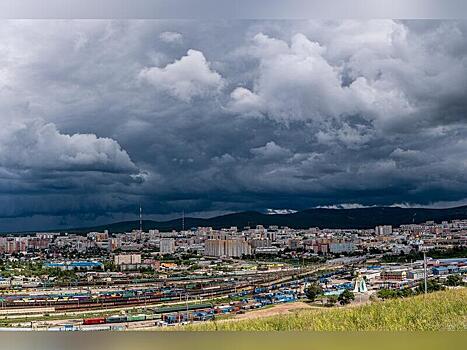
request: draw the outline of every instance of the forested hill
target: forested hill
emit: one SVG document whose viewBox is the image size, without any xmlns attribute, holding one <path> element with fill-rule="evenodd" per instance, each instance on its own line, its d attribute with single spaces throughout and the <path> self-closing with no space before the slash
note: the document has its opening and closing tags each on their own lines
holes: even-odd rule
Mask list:
<svg viewBox="0 0 467 350">
<path fill-rule="evenodd" d="M 312 227 L 327 228 L 352 228 L 356 229 L 373 228 L 377 225 L 389 224 L 396 227 L 402 224 L 421 223 L 431 220 L 438 222 L 456 219 L 467 219 L 467 206 L 442 209 L 412 208 L 388 207 L 376 207 L 352 209 L 322 209 L 318 208 L 305 210 L 289 214 L 265 214 L 254 211 L 241 212 L 208 218 L 197 218 L 185 217 L 185 228 L 205 226 L 216 228 L 227 228 L 233 226 L 240 228 L 259 225 L 269 226 L 274 225 L 295 228 L 308 228 Z M 139 228 L 139 221 L 135 220 L 84 228 L 77 228 L 64 230 L 70 232 L 83 232 L 109 230 L 109 232 L 126 232 Z M 161 231 L 182 230 L 182 218 L 166 221 L 143 220 L 143 230 L 156 229 Z"/>
</svg>

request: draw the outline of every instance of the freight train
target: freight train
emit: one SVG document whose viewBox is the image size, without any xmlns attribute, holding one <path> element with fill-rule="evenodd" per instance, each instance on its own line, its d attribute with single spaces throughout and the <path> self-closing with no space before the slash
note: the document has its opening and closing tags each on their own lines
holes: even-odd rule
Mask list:
<svg viewBox="0 0 467 350">
<path fill-rule="evenodd" d="M 238 290 L 243 290 L 248 289 L 247 285 L 226 284 L 224 285 L 211 286 L 198 289 L 164 288 L 159 290 L 152 288 L 128 290 L 119 290 L 103 292 L 93 294 L 87 293 L 72 293 L 35 295 L 19 294 L 0 297 L 1 308 L 35 308 L 54 307 L 56 311 L 64 310 L 83 309 L 87 308 L 92 309 L 111 306 L 115 306 L 138 305 L 150 303 L 183 300 L 186 296 L 190 298 L 202 298 L 211 297 L 228 294 Z"/>
<path fill-rule="evenodd" d="M 284 282 L 275 284 L 271 284 L 272 281 L 264 276 L 257 276 L 256 279 L 247 278 L 242 283 L 228 280 L 216 285 L 209 285 L 203 286 L 199 284 L 186 285 L 185 288 L 170 287 L 154 288 L 139 288 L 124 290 L 115 290 L 102 292 L 92 293 L 87 292 L 77 293 L 25 294 L 4 295 L 0 296 L 0 302 L 2 310 L 9 309 L 54 308 L 55 311 L 68 311 L 82 309 L 96 309 L 109 307 L 113 306 L 120 307 L 141 305 L 150 303 L 167 302 L 182 300 L 186 297 L 191 298 L 207 298 L 226 295 L 233 296 L 244 296 L 253 292 L 256 287 L 256 293 L 260 293 L 274 290 L 278 288 L 287 286 L 294 288 L 294 284 L 298 285 L 297 281 Z"/>
<path fill-rule="evenodd" d="M 111 323 L 118 323 L 133 322 L 140 321 L 153 320 L 158 317 L 152 314 L 141 314 L 137 315 L 114 315 L 106 317 L 90 318 L 83 319 L 82 325 L 97 325 Z"/>
<path fill-rule="evenodd" d="M 112 323 L 121 323 L 141 321 L 154 320 L 161 318 L 165 318 L 169 316 L 169 314 L 187 312 L 201 312 L 198 310 L 212 310 L 213 305 L 209 303 L 202 303 L 198 304 L 194 304 L 182 305 L 184 304 L 170 306 L 154 308 L 153 310 L 153 314 L 122 315 L 114 315 L 106 317 L 88 318 L 83 319 L 82 324 L 85 325 L 96 325 Z"/>
</svg>

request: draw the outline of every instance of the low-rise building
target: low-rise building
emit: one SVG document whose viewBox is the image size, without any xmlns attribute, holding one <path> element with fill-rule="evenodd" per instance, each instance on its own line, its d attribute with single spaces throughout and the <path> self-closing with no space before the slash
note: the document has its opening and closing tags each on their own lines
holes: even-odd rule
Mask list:
<svg viewBox="0 0 467 350">
<path fill-rule="evenodd" d="M 66 262 L 54 262 L 46 263 L 45 266 L 47 268 L 57 268 L 64 271 L 85 271 L 103 269 L 104 267 L 102 263 L 101 262 L 93 261 L 74 261 L 70 262 L 64 261 Z"/>
<path fill-rule="evenodd" d="M 331 242 L 329 245 L 329 251 L 334 254 L 349 253 L 351 253 L 355 251 L 356 247 L 354 243 L 349 241 L 338 241 L 336 242 Z"/>
<path fill-rule="evenodd" d="M 385 270 L 381 272 L 380 276 L 383 281 L 389 281 L 387 280 L 396 281 L 401 281 L 406 279 L 407 277 L 407 271 L 404 269 L 394 269 L 392 270 Z"/>
<path fill-rule="evenodd" d="M 416 280 L 423 279 L 424 277 L 424 270 L 422 269 L 415 269 L 417 270 L 412 270 L 407 272 L 407 278 L 409 279 Z"/>
</svg>

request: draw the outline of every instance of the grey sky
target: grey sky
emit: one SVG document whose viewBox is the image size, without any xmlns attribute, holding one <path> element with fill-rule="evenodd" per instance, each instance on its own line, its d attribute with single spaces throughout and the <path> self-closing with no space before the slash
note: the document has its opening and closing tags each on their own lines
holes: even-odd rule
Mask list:
<svg viewBox="0 0 467 350">
<path fill-rule="evenodd" d="M 442 206 L 466 203 L 467 193 L 467 55 L 467 21 L 206 21 L 142 20 L 20 21 L 0 21 L 0 230 L 86 225 L 131 218 L 141 202 L 148 217 L 172 217 L 183 211 L 203 216 L 236 210 L 278 208 L 302 209 L 315 206 L 412 204 Z"/>
<path fill-rule="evenodd" d="M 331 0 L 324 1 L 320 0 L 130 0 L 41 0 L 3 0 L 0 4 L 0 18 L 11 19 L 21 18 L 38 19 L 61 19 L 65 18 L 100 19 L 211 19 L 331 19 L 349 18 L 370 19 L 380 18 L 443 19 L 456 19 L 465 18 L 467 14 L 467 5 L 464 0 Z"/>
</svg>

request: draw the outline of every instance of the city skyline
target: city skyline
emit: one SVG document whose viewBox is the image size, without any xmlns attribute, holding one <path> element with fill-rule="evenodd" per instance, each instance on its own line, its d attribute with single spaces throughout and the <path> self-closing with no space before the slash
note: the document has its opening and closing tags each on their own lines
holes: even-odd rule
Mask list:
<svg viewBox="0 0 467 350">
<path fill-rule="evenodd" d="M 134 219 L 141 203 L 145 218 L 164 219 L 185 215 L 206 217 L 246 210 L 298 210 L 316 207 L 414 206 L 445 207 L 467 204 L 466 149 L 467 21 L 382 20 L 364 21 L 186 21 L 164 20 L 16 21 L 0 22 L 0 118 L 4 126 L 0 132 L 0 231 L 84 226 Z"/>
<path fill-rule="evenodd" d="M 321 347 L 328 349 L 366 345 L 374 348 L 394 344 L 380 336 L 381 332 L 406 332 L 400 342 L 405 350 L 461 344 L 467 316 L 467 20 L 462 18 L 467 6 L 460 0 L 228 0 L 4 0 L 0 2 L 0 298 L 0 333 L 10 333 L 3 347 L 53 348 L 57 332 L 74 332 L 75 349 L 98 341 L 100 348 L 151 348 L 155 345 L 208 350 L 210 345 L 237 348 Z M 165 341 L 155 334 L 171 330 L 188 334 Z M 243 336 L 236 331 L 256 331 L 259 337 Z M 301 336 L 289 341 L 286 334 L 298 331 Z M 25 334 L 41 333 L 39 342 Z M 190 333 L 210 330 L 192 339 Z"/>
</svg>

